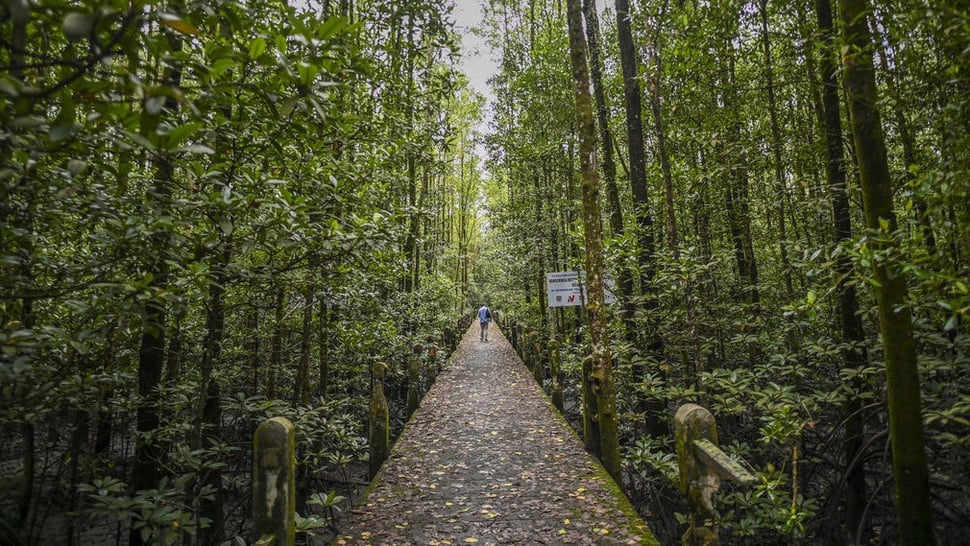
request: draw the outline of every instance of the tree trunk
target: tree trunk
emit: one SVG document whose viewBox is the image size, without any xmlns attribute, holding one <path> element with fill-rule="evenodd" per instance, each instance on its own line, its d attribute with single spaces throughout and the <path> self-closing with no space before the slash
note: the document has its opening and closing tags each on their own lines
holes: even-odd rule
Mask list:
<svg viewBox="0 0 970 546">
<path fill-rule="evenodd" d="M 887 48 L 891 50 L 895 58 L 897 53 L 893 47 L 891 34 L 886 30 L 886 35 L 881 37 L 876 43 L 881 50 L 879 57 L 882 71 L 891 98 L 890 107 L 892 115 L 903 151 L 903 161 L 905 169 L 905 182 L 912 186 L 917 179 L 911 167 L 917 166 L 916 145 L 910 125 L 903 110 L 902 97 L 896 82 L 893 71 L 889 65 Z M 937 254 L 937 245 L 933 226 L 928 214 L 928 205 L 916 187 L 913 187 L 913 200 L 924 243 L 928 252 L 931 256 Z M 878 21 L 877 27 L 885 29 L 886 21 Z"/>
<path fill-rule="evenodd" d="M 610 351 L 610 339 L 604 301 L 602 241 L 598 183 L 595 162 L 596 146 L 595 127 L 589 90 L 590 85 L 586 63 L 586 47 L 582 27 L 581 0 L 567 0 L 570 52 L 574 95 L 576 104 L 580 148 L 579 152 L 583 211 L 584 239 L 586 250 L 587 307 L 589 311 L 593 362 L 591 374 L 596 396 L 600 437 L 600 459 L 606 469 L 617 482 L 621 481 L 621 464 L 617 431 L 616 398 L 612 375 Z"/>
<path fill-rule="evenodd" d="M 246 316 L 244 330 L 247 340 L 245 343 L 245 352 L 247 364 L 247 369 L 251 371 L 252 385 L 251 395 L 257 395 L 259 390 L 261 367 L 259 322 L 259 309 L 254 300 L 251 304 Z"/>
<path fill-rule="evenodd" d="M 680 261 L 679 239 L 674 202 L 674 192 L 672 176 L 672 168 L 667 146 L 667 137 L 662 114 L 662 89 L 661 89 L 663 70 L 660 35 L 667 8 L 667 2 L 663 2 L 660 13 L 654 19 L 654 27 L 650 33 L 650 39 L 648 45 L 648 68 L 652 69 L 647 80 L 649 100 L 657 146 L 657 155 L 660 162 L 663 179 L 666 209 L 666 223 L 668 246 L 674 259 Z"/>
<path fill-rule="evenodd" d="M 827 148 L 827 177 L 833 212 L 836 245 L 851 240 L 852 235 L 849 202 L 846 190 L 846 167 L 843 149 L 842 127 L 838 91 L 836 49 L 830 0 L 816 0 L 817 18 L 823 44 L 820 66 L 822 81 L 822 109 Z M 845 526 L 850 541 L 854 540 L 858 530 L 864 529 L 863 520 L 867 499 L 865 467 L 861 456 L 864 444 L 865 426 L 864 404 L 861 396 L 851 396 L 845 407 L 845 434 L 844 453 L 846 464 Z M 848 369 L 858 370 L 865 366 L 868 360 L 863 348 L 865 336 L 858 308 L 855 285 L 851 280 L 852 266 L 849 256 L 842 252 L 837 259 L 835 269 L 837 280 L 836 292 L 839 302 L 842 336 L 848 347 L 842 351 L 843 365 Z M 862 387 L 861 381 L 854 380 L 853 389 L 859 391 Z"/>
<path fill-rule="evenodd" d="M 794 294 L 794 290 L 792 278 L 792 269 L 788 253 L 787 215 L 788 187 L 785 178 L 782 151 L 783 144 L 778 116 L 778 110 L 775 92 L 774 77 L 768 23 L 768 0 L 759 0 L 759 7 L 761 27 L 761 39 L 764 58 L 764 73 L 771 130 L 771 146 L 776 188 L 778 197 L 779 217 L 778 225 L 779 233 L 779 247 L 786 297 L 790 300 Z"/>
<path fill-rule="evenodd" d="M 885 361 L 897 516 L 899 524 L 899 543 L 905 546 L 928 545 L 935 543 L 921 411 L 920 390 L 911 312 L 907 299 L 906 279 L 897 264 L 884 260 L 874 264 L 881 336 Z M 877 253 L 894 255 L 896 222 L 886 147 L 878 108 L 877 91 L 872 56 L 873 43 L 865 19 L 870 7 L 865 0 L 838 0 L 843 24 L 845 80 L 855 144 L 867 227 L 879 235 L 871 243 Z"/>
<path fill-rule="evenodd" d="M 34 489 L 36 474 L 35 428 L 33 422 L 27 421 L 19 425 L 23 449 L 21 459 L 23 477 L 18 496 L 14 523 L 25 537 L 29 536 L 28 522 L 34 499 Z M 11 41 L 9 47 L 10 74 L 14 78 L 22 82 L 24 78 L 25 59 L 27 44 L 27 28 L 26 21 L 18 21 L 11 27 Z M 0 204 L 0 220 L 6 228 L 12 224 L 28 233 L 33 232 L 31 214 L 30 210 L 22 211 L 14 207 L 9 193 L 4 191 Z M 27 292 L 31 292 L 33 275 L 31 269 L 32 246 L 29 240 L 22 240 L 18 237 L 16 249 L 10 249 L 20 260 L 19 264 L 12 267 L 13 278 L 20 277 Z M 18 320 L 24 329 L 32 329 L 34 325 L 33 298 L 29 295 L 20 299 L 20 312 L 6 315 L 7 306 L 0 306 L 0 324 L 5 326 Z M 14 151 L 10 138 L 4 138 L 0 143 L 3 165 L 8 165 Z M 4 114 L 6 119 L 13 113 L 12 103 L 6 103 L 7 110 Z M 6 278 L 9 265 L 4 265 L 2 272 Z M 25 178 L 20 183 L 25 189 L 29 187 Z M 8 17 L 10 13 L 8 4 Z"/>
<path fill-rule="evenodd" d="M 609 123 L 608 108 L 602 78 L 602 67 L 600 45 L 599 22 L 595 0 L 584 0 L 583 5 L 586 33 L 589 50 L 590 71 L 596 107 L 597 124 L 599 132 L 599 145 L 603 159 L 602 164 L 607 200 L 610 206 L 609 223 L 613 236 L 621 240 L 625 232 L 622 209 L 616 177 L 617 173 L 613 155 L 613 138 Z M 633 277 L 627 269 L 621 267 L 617 272 L 618 298 L 623 306 L 623 318 L 628 340 L 634 343 L 636 336 L 636 329 L 633 321 L 635 306 L 631 299 L 634 291 Z"/>
<path fill-rule="evenodd" d="M 655 272 L 654 257 L 653 221 L 649 206 L 649 198 L 646 185 L 645 155 L 642 122 L 642 105 L 635 45 L 633 40 L 631 26 L 631 14 L 628 0 L 615 0 L 618 36 L 624 87 L 630 182 L 634 204 L 634 212 L 638 227 L 639 261 L 641 267 L 640 290 L 642 294 L 648 295 Z M 652 310 L 656 309 L 656 300 L 650 297 L 648 307 Z"/>
<path fill-rule="evenodd" d="M 658 305 L 652 286 L 656 272 L 653 224 L 646 184 L 645 154 L 642 123 L 642 105 L 635 45 L 633 39 L 631 25 L 631 14 L 628 0 L 615 0 L 619 46 L 623 76 L 628 143 L 630 181 L 638 230 L 640 277 L 640 293 L 646 297 L 647 324 L 638 329 L 646 332 L 647 351 L 658 363 L 663 357 L 663 341 L 655 332 L 654 323 Z M 660 415 L 664 411 L 660 404 L 650 403 L 644 410 L 647 416 L 647 430 L 653 436 L 666 436 L 669 432 Z M 644 366 L 638 363 L 634 369 L 634 381 L 639 382 L 643 380 Z M 658 368 L 656 372 L 662 376 L 664 372 Z"/>
<path fill-rule="evenodd" d="M 220 241 L 222 249 L 212 267 L 213 277 L 209 283 L 209 299 L 206 322 L 206 334 L 201 368 L 200 399 L 197 420 L 198 422 L 193 449 L 202 449 L 209 444 L 208 439 L 221 440 L 221 419 L 220 388 L 213 374 L 221 359 L 222 347 L 225 325 L 225 289 L 228 279 L 226 272 L 231 254 L 231 236 L 224 236 Z M 213 498 L 200 500 L 200 515 L 212 521 L 210 526 L 198 531 L 198 543 L 205 545 L 220 543 L 224 532 L 224 514 L 221 471 L 217 468 L 210 468 L 203 471 L 199 477 L 199 483 L 204 487 L 211 487 L 215 492 Z"/>
<path fill-rule="evenodd" d="M 319 327 L 318 337 L 319 349 L 319 361 L 318 365 L 319 379 L 319 395 L 321 400 L 327 400 L 328 388 L 330 380 L 330 347 L 329 343 L 330 321 L 330 307 L 327 303 L 325 297 L 321 296 L 318 301 Z"/>
<path fill-rule="evenodd" d="M 416 160 L 413 153 L 409 153 L 407 158 L 408 190 L 407 198 L 408 234 L 405 243 L 405 261 L 407 265 L 407 270 L 404 279 L 404 291 L 409 293 L 413 290 L 416 267 L 414 261 L 416 253 L 416 245 L 418 234 L 418 212 L 415 207 L 417 196 L 417 173 Z"/>
<path fill-rule="evenodd" d="M 271 342 L 271 348 L 270 361 L 266 373 L 264 389 L 266 397 L 271 400 L 277 398 L 277 375 L 282 368 L 283 357 L 282 353 L 284 326 L 284 314 L 285 290 L 283 286 L 277 286 L 274 305 L 275 313 L 274 330 Z"/>
<path fill-rule="evenodd" d="M 158 388 L 161 382 L 165 363 L 165 335 L 167 307 L 164 299 L 156 297 L 148 300 L 144 307 L 144 315 L 139 354 L 138 377 L 138 392 L 140 400 L 137 411 L 137 434 L 134 463 L 131 476 L 130 485 L 133 491 L 157 489 L 162 476 L 164 450 L 157 439 L 146 440 L 147 436 L 159 427 L 160 421 Z M 169 268 L 165 259 L 168 242 L 168 233 L 160 232 L 152 235 L 151 242 L 153 249 L 151 254 L 155 259 L 149 269 L 152 273 L 154 292 L 163 292 L 168 286 Z M 155 185 L 148 199 L 154 202 L 156 210 L 154 214 L 159 217 L 167 213 L 171 191 L 172 170 L 170 162 L 163 156 L 158 159 Z M 133 545 L 146 544 L 138 531 L 132 530 L 129 541 Z"/>
<path fill-rule="evenodd" d="M 164 381 L 169 382 L 175 381 L 181 373 L 183 345 L 183 336 L 181 324 L 187 313 L 186 309 L 182 308 L 175 314 L 174 321 L 174 325 L 167 352 L 166 369 L 164 375 Z"/>
<path fill-rule="evenodd" d="M 594 93 L 596 117 L 599 136 L 599 145 L 602 158 L 602 167 L 607 198 L 610 206 L 609 223 L 614 236 L 622 236 L 624 232 L 622 207 L 620 201 L 616 178 L 617 174 L 613 154 L 612 144 L 613 140 L 609 123 L 608 108 L 602 78 L 602 67 L 599 28 L 599 22 L 597 13 L 596 0 L 584 0 L 583 8 L 586 25 L 586 37 L 589 49 L 589 70 Z"/>
<path fill-rule="evenodd" d="M 427 226 L 423 225 L 425 222 L 416 221 L 412 234 L 414 240 L 413 259 L 414 263 L 413 270 L 413 290 L 417 291 L 420 287 L 421 283 L 422 269 L 422 254 L 425 250 L 426 245 L 422 244 L 422 240 L 427 237 Z M 429 168 L 426 164 L 422 170 L 422 181 L 417 203 L 417 210 L 416 215 L 424 215 L 425 208 L 430 185 L 430 176 Z"/>
<path fill-rule="evenodd" d="M 143 323 L 139 353 L 138 391 L 141 402 L 137 410 L 137 437 L 130 486 L 133 491 L 157 489 L 162 476 L 164 449 L 157 439 L 144 440 L 160 426 L 160 401 L 158 391 L 166 364 L 165 354 L 166 324 L 168 310 L 166 300 L 158 295 L 167 291 L 169 279 L 168 250 L 171 235 L 166 228 L 156 228 L 150 239 L 150 254 L 154 260 L 147 266 L 153 280 L 152 293 L 157 295 L 146 300 L 143 310 Z M 146 198 L 152 217 L 161 218 L 170 214 L 175 173 L 173 164 L 166 152 L 160 151 L 155 157 L 155 174 L 153 184 Z M 179 101 L 170 97 L 165 100 L 162 114 L 144 116 L 140 130 L 143 136 L 153 135 L 163 115 L 174 115 L 179 110 Z M 180 63 L 174 59 L 168 66 L 161 84 L 175 90 L 180 85 L 182 75 Z M 166 38 L 173 53 L 182 49 L 181 39 L 175 32 L 167 31 Z M 133 546 L 146 544 L 138 530 L 132 528 L 128 542 Z M 180 13 L 185 6 L 177 2 L 172 7 L 173 12 Z"/>
<path fill-rule="evenodd" d="M 295 381 L 293 397 L 294 405 L 305 405 L 309 403 L 310 385 L 310 372 L 313 316 L 314 312 L 314 301 L 316 289 L 315 278 L 320 258 L 318 253 L 314 252 L 310 257 L 304 291 L 302 326 L 300 338 L 300 354 Z"/>
<path fill-rule="evenodd" d="M 758 269 L 754 254 L 750 222 L 748 191 L 749 181 L 742 132 L 743 127 L 741 118 L 736 80 L 733 40 L 738 31 L 735 27 L 724 34 L 724 47 L 726 58 L 721 61 L 721 85 L 724 90 L 722 98 L 729 116 L 728 140 L 734 147 L 730 153 L 738 156 L 725 159 L 730 166 L 732 182 L 726 190 L 726 199 L 730 228 L 734 244 L 743 298 L 754 307 L 754 312 L 758 313 L 760 302 L 760 292 L 758 286 Z"/>
</svg>

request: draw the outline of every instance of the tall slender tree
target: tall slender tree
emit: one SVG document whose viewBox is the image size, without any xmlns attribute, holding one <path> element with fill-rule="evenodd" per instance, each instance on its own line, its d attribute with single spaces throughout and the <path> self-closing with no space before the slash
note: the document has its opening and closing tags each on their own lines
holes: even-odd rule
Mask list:
<svg viewBox="0 0 970 546">
<path fill-rule="evenodd" d="M 587 308 L 589 312 L 593 363 L 591 376 L 583 380 L 594 384 L 600 440 L 599 456 L 605 468 L 618 482 L 622 479 L 620 454 L 618 441 L 615 387 L 613 382 L 610 349 L 610 337 L 604 299 L 601 215 L 599 205 L 599 186 L 596 168 L 596 138 L 592 102 L 589 92 L 590 85 L 586 61 L 587 52 L 583 29 L 581 0 L 568 0 L 567 4 L 570 56 L 579 141 L 579 153 L 585 250 L 587 298 Z"/>
<path fill-rule="evenodd" d="M 624 88 L 630 186 L 632 191 L 639 246 L 638 252 L 640 267 L 640 293 L 649 294 L 651 283 L 655 274 L 654 251 L 653 217 L 650 211 L 650 200 L 647 188 L 644 137 L 642 122 L 642 95 L 639 82 L 638 63 L 635 44 L 632 31 L 632 15 L 629 0 L 615 0 L 617 27 L 617 34 Z M 655 308 L 655 299 L 650 298 L 654 303 L 650 305 Z"/>
<path fill-rule="evenodd" d="M 843 25 L 845 82 L 863 197 L 866 224 L 871 233 L 874 269 L 880 330 L 886 370 L 893 471 L 896 493 L 895 498 L 899 527 L 900 544 L 905 546 L 928 545 L 935 543 L 921 410 L 920 387 L 910 305 L 907 301 L 906 277 L 898 260 L 899 245 L 895 239 L 897 227 L 885 140 L 878 105 L 878 95 L 873 63 L 873 44 L 867 22 L 870 10 L 867 0 L 838 0 Z"/>
<path fill-rule="evenodd" d="M 824 132 L 826 138 L 827 178 L 834 221 L 835 242 L 842 245 L 852 238 L 850 205 L 846 188 L 846 169 L 837 76 L 837 46 L 830 0 L 816 0 L 816 12 L 822 43 L 820 62 Z M 845 434 L 844 447 L 846 471 L 845 525 L 853 539 L 862 526 L 867 498 L 866 476 L 863 455 L 865 428 L 864 404 L 861 395 L 851 395 L 845 407 Z M 848 255 L 840 253 L 835 266 L 837 295 L 839 303 L 839 320 L 843 339 L 848 343 L 841 355 L 846 369 L 860 370 L 868 360 L 864 348 L 865 334 L 859 311 L 855 285 L 852 281 L 852 264 Z M 857 390 L 862 387 L 861 381 L 856 380 L 852 386 Z"/>
<path fill-rule="evenodd" d="M 617 174 L 613 151 L 613 137 L 609 121 L 609 111 L 603 79 L 603 68 L 599 19 L 595 0 L 583 0 L 583 10 L 589 54 L 589 71 L 592 82 L 598 132 L 599 136 L 598 144 L 602 158 L 602 168 L 607 199 L 609 206 L 609 225 L 614 237 L 622 239 L 625 233 L 623 213 L 617 181 Z M 634 321 L 635 306 L 631 299 L 634 292 L 634 278 L 626 268 L 621 268 L 617 271 L 618 287 L 618 294 L 623 306 L 623 317 L 628 340 L 632 341 L 636 340 Z"/>
<path fill-rule="evenodd" d="M 169 287 L 171 229 L 162 221 L 171 215 L 172 200 L 175 183 L 175 164 L 168 151 L 161 151 L 155 155 L 153 182 L 146 195 L 147 217 L 154 220 L 151 238 L 150 263 L 146 266 L 152 277 L 152 293 L 144 305 L 138 369 L 138 391 L 140 402 L 137 412 L 137 429 L 139 436 L 136 441 L 135 458 L 130 484 L 134 492 L 158 488 L 162 477 L 164 446 L 152 434 L 160 425 L 160 398 L 158 393 L 165 367 L 165 345 L 169 308 L 164 293 Z M 175 97 L 182 78 L 182 68 L 178 60 L 168 63 L 160 84 L 169 90 L 169 95 L 162 101 L 163 107 L 159 108 L 151 103 L 158 97 L 147 96 L 142 105 L 145 111 L 140 128 L 142 136 L 149 139 L 156 138 L 164 116 L 175 117 L 180 107 Z M 181 35 L 169 28 L 163 28 L 163 41 L 170 52 L 176 52 L 182 48 Z M 133 546 L 150 543 L 139 529 L 132 525 L 129 541 Z M 170 9 L 181 16 L 184 5 L 177 1 Z"/>
<path fill-rule="evenodd" d="M 628 0 L 616 0 L 617 34 L 624 88 L 630 184 L 633 196 L 634 214 L 637 223 L 638 249 L 640 272 L 640 293 L 644 296 L 647 313 L 647 323 L 639 327 L 647 333 L 640 341 L 646 343 L 648 355 L 656 361 L 660 361 L 664 350 L 662 338 L 655 331 L 655 313 L 659 305 L 652 286 L 656 273 L 655 242 L 653 233 L 654 223 L 646 181 L 646 164 L 642 115 L 642 101 L 635 44 L 632 31 L 632 14 Z M 661 416 L 663 409 L 661 402 L 653 401 L 645 407 L 648 432 L 655 436 L 665 436 L 668 430 Z M 635 366 L 635 380 L 643 379 L 645 368 L 639 360 Z M 658 374 L 664 375 L 662 369 L 657 369 Z"/>
</svg>

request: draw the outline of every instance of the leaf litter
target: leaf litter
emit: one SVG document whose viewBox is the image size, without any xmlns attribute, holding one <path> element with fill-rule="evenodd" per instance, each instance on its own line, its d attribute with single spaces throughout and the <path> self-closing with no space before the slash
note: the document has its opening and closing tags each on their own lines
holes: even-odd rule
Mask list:
<svg viewBox="0 0 970 546">
<path fill-rule="evenodd" d="M 400 437 L 379 474 L 333 543 L 337 545 L 449 544 L 512 545 L 553 544 L 657 544 L 649 530 L 596 461 L 585 452 L 578 438 L 556 412 L 501 332 L 492 327 L 490 342 L 479 342 L 477 325 L 473 325 Z"/>
</svg>

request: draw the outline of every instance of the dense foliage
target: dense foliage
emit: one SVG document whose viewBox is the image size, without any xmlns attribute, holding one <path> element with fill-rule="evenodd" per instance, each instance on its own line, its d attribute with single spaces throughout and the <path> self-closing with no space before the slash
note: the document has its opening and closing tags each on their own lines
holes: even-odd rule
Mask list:
<svg viewBox="0 0 970 546">
<path fill-rule="evenodd" d="M 606 246 L 615 278 L 635 280 L 628 297 L 636 306 L 614 305 L 618 335 L 613 337 L 627 485 L 633 497 L 651 510 L 651 523 L 665 542 L 675 542 L 684 529 L 673 516 L 688 510 L 665 476 L 672 470 L 672 437 L 665 433 L 677 405 L 694 401 L 710 407 L 719 420 L 721 442 L 759 473 L 761 484 L 750 490 L 725 490 L 720 497 L 721 529 L 735 543 L 895 543 L 899 540 L 888 446 L 889 431 L 883 346 L 878 336 L 875 265 L 886 266 L 907 281 L 923 404 L 903 411 L 922 412 L 936 530 L 942 542 L 956 543 L 970 508 L 966 502 L 970 339 L 967 328 L 970 232 L 968 131 L 970 100 L 970 20 L 958 2 L 874 2 L 866 20 L 874 35 L 874 59 L 898 225 L 865 229 L 856 155 L 839 81 L 826 78 L 826 67 L 845 53 L 840 27 L 820 26 L 817 12 L 829 3 L 629 1 L 646 141 L 648 199 L 641 200 L 632 186 L 616 10 L 628 3 L 599 1 L 599 46 L 591 45 L 591 66 L 600 55 L 605 116 L 612 141 L 601 147 L 604 209 L 610 212 Z M 501 303 L 508 313 L 559 339 L 573 343 L 568 392 L 577 397 L 580 361 L 589 351 L 585 317 L 575 309 L 547 311 L 543 273 L 583 268 L 583 245 L 579 221 L 577 135 L 566 53 L 566 13 L 560 1 L 490 2 L 490 37 L 501 58 L 501 73 L 492 81 L 497 98 L 488 165 L 499 188 L 490 201 L 496 262 L 503 264 Z M 824 90 L 834 90 L 837 130 L 842 143 L 832 153 L 845 160 L 845 194 L 831 176 Z M 616 158 L 618 195 L 611 195 L 605 152 Z M 857 308 L 844 315 L 845 293 Z M 657 506 L 681 506 L 676 511 L 658 511 Z M 859 317 L 858 337 L 850 326 Z"/>
<path fill-rule="evenodd" d="M 458 46 L 447 0 L 234 1 L 8 1 L 0 11 L 0 428 L 0 543 L 214 543 L 248 539 L 250 441 L 255 424 L 267 416 L 286 416 L 298 424 L 301 536 L 325 534 L 363 473 L 371 363 L 386 361 L 392 429 L 405 420 L 406 364 L 416 343 L 441 345 L 442 328 L 469 308 L 488 301 L 501 321 L 520 321 L 563 342 L 567 417 L 577 420 L 582 360 L 592 352 L 589 320 L 582 308 L 548 308 L 544 273 L 584 268 L 585 256 L 578 139 L 565 6 L 560 0 L 487 1 L 485 33 L 500 60 L 485 165 L 479 165 L 476 126 L 484 104 L 455 69 Z M 621 302 L 612 308 L 611 343 L 625 486 L 664 542 L 677 542 L 688 507 L 672 484 L 671 414 L 682 402 L 701 402 L 717 415 L 722 445 L 757 473 L 761 483 L 748 490 L 725 487 L 718 499 L 721 533 L 735 544 L 899 542 L 889 433 L 892 408 L 922 416 L 935 529 L 941 541 L 956 543 L 968 514 L 970 225 L 970 21 L 962 1 L 818 2 L 618 0 L 605 6 L 586 0 L 584 12 L 604 211 L 604 252 Z M 874 59 L 877 102 L 865 105 L 882 114 L 895 220 L 867 224 L 856 109 L 848 76 L 860 55 Z M 888 395 L 886 344 L 879 337 L 879 296 L 888 284 L 903 285 L 903 301 L 887 314 L 911 316 L 922 401 L 900 408 Z M 872 51 L 841 27 L 846 5 L 875 8 L 849 22 L 870 29 Z"/>
<path fill-rule="evenodd" d="M 441 329 L 463 311 L 474 275 L 480 177 L 472 152 L 480 103 L 453 68 L 459 45 L 444 1 L 331 3 L 150 1 L 7 2 L 2 11 L 0 98 L 0 349 L 2 447 L 1 542 L 90 544 L 130 534 L 132 543 L 219 543 L 235 536 L 248 539 L 250 441 L 255 424 L 267 416 L 286 415 L 298 425 L 301 463 L 300 502 L 305 530 L 328 525 L 350 485 L 360 480 L 360 459 L 366 452 L 366 413 L 371 361 L 387 361 L 394 424 L 403 420 L 405 363 L 414 343 L 440 343 Z"/>
</svg>

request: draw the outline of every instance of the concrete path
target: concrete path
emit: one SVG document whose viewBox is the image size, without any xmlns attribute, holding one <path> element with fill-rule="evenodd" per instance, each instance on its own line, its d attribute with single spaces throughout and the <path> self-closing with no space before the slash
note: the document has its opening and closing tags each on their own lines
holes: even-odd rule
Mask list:
<svg viewBox="0 0 970 546">
<path fill-rule="evenodd" d="M 648 528 L 600 465 L 585 452 L 579 439 L 551 405 L 503 335 L 492 325 L 488 342 L 479 341 L 478 324 L 471 325 L 459 347 L 394 446 L 391 455 L 333 544 L 510 545 L 557 544 L 658 544 Z"/>
</svg>

